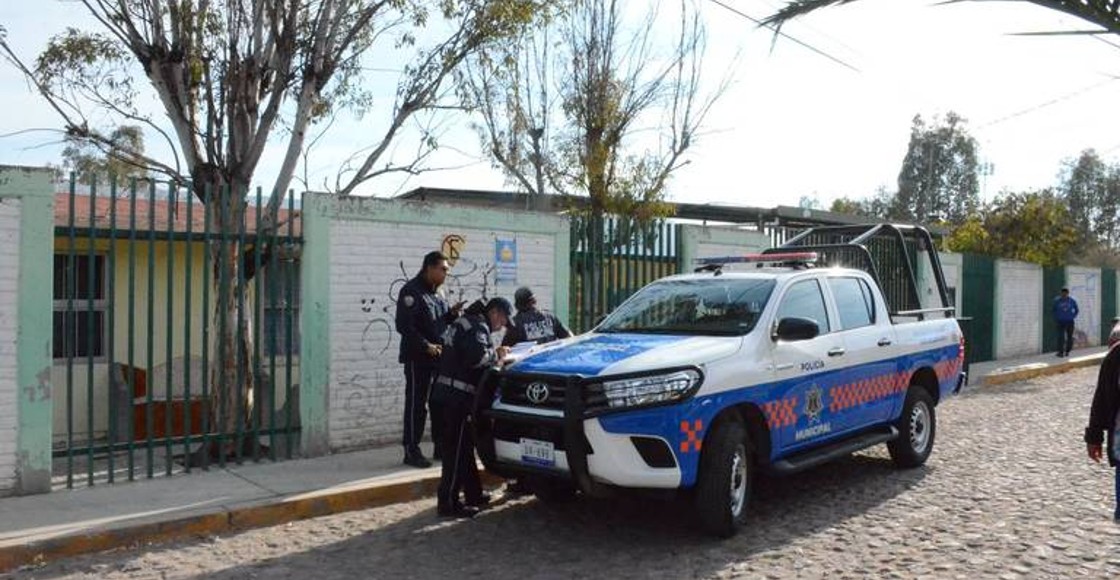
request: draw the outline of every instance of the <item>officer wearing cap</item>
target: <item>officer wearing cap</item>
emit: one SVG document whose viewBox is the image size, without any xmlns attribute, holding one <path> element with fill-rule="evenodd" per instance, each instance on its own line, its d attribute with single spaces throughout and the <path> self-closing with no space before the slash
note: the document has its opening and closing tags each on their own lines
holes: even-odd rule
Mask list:
<svg viewBox="0 0 1120 580">
<path fill-rule="evenodd" d="M 438 493 L 438 514 L 442 517 L 472 517 L 489 502 L 489 497 L 483 493 L 479 477 L 474 450 L 473 429 L 468 425 L 475 402 L 475 396 L 485 372 L 498 364 L 510 352 L 507 346 L 493 347 L 491 331 L 507 326 L 513 309 L 507 299 L 497 297 L 484 304 L 480 300 L 470 306 L 463 316 L 450 325 L 444 333 L 438 373 L 434 379 L 433 398 L 438 401 L 443 414 L 443 449 L 445 453 Z M 461 492 L 466 498 L 461 502 Z"/>
<path fill-rule="evenodd" d="M 433 251 L 424 256 L 421 271 L 401 288 L 397 301 L 395 323 L 396 329 L 401 336 L 399 362 L 403 364 L 406 384 L 403 430 L 404 464 L 420 468 L 431 467 L 431 462 L 422 454 L 419 443 L 423 436 L 430 403 L 432 414 L 432 438 L 435 448 L 435 459 L 441 459 L 441 418 L 434 402 L 429 401 L 432 375 L 438 365 L 441 348 L 442 335 L 449 324 L 458 317 L 462 307 L 461 303 L 451 307 L 437 291 L 446 279 L 450 268 L 447 258 L 441 252 Z"/>
<path fill-rule="evenodd" d="M 503 339 L 503 345 L 510 346 L 524 342 L 533 342 L 541 344 L 570 337 L 571 333 L 555 315 L 537 309 L 537 301 L 531 289 L 527 287 L 517 289 L 514 296 L 517 312 L 512 321 L 512 326 Z"/>
<path fill-rule="evenodd" d="M 521 287 L 516 290 L 514 297 L 517 313 L 513 318 L 511 326 L 503 337 L 503 345 L 510 346 L 525 342 L 532 342 L 542 344 L 569 337 L 571 333 L 555 315 L 538 309 L 535 296 L 529 287 Z M 506 489 L 506 493 L 512 495 L 526 494 L 531 491 L 523 478 L 511 480 Z"/>
</svg>

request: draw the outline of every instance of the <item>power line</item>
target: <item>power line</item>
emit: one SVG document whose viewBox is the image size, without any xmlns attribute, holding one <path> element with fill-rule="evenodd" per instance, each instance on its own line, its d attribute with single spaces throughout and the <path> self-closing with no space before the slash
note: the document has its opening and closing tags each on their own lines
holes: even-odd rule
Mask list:
<svg viewBox="0 0 1120 580">
<path fill-rule="evenodd" d="M 766 23 L 749 15 L 744 12 L 729 5 L 720 0 L 709 0 L 713 3 L 727 10 L 760 26 L 773 30 L 777 36 L 783 37 L 811 51 L 832 61 L 856 72 L 862 72 L 858 68 L 824 51 L 781 31 L 778 27 Z"/>
<path fill-rule="evenodd" d="M 1016 118 L 1032 113 L 1036 111 L 1074 98 L 1086 93 L 1103 87 L 1120 79 L 1114 76 L 1100 82 L 1054 98 L 977 126 L 977 130 L 986 128 Z"/>
</svg>

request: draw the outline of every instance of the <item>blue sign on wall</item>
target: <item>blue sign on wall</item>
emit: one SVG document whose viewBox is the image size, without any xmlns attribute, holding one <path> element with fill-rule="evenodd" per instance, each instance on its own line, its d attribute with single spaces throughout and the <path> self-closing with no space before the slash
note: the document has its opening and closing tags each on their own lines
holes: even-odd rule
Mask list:
<svg viewBox="0 0 1120 580">
<path fill-rule="evenodd" d="M 517 284 L 517 267 L 518 263 L 516 239 L 509 239 L 495 238 L 495 264 L 496 268 L 495 277 L 496 284 Z"/>
</svg>

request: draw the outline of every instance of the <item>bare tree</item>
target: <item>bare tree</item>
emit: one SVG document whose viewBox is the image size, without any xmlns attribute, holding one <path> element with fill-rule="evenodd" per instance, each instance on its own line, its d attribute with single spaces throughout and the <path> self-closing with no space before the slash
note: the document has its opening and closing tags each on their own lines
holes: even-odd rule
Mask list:
<svg viewBox="0 0 1120 580">
<path fill-rule="evenodd" d="M 79 0 L 99 24 L 98 31 L 70 30 L 53 38 L 33 68 L 25 64 L 1 36 L 0 53 L 20 69 L 61 118 L 66 134 L 103 147 L 190 186 L 190 191 L 211 208 L 215 228 L 223 232 L 236 232 L 245 219 L 246 197 L 269 139 L 283 138 L 285 151 L 279 172 L 271 177 L 271 193 L 264 211 L 266 232 L 278 227 L 274 216 L 290 185 L 310 127 L 340 108 L 366 110 L 373 98 L 362 77 L 362 57 L 416 50 L 419 56 L 403 71 L 385 127 L 337 190 L 346 195 L 371 178 L 401 169 L 385 160 L 388 149 L 412 115 L 437 107 L 447 78 L 471 53 L 517 33 L 537 13 L 537 0 L 465 0 L 438 3 L 415 0 Z M 228 284 L 215 298 L 214 328 L 225 329 L 214 343 L 214 425 L 230 432 L 239 419 L 232 411 L 236 399 L 241 396 L 246 420 L 251 420 L 253 369 L 247 367 L 251 323 L 244 284 Z M 163 137 L 174 152 L 171 160 L 157 159 L 139 150 L 122 149 L 109 131 L 94 127 L 90 118 L 109 118 L 118 123 L 142 124 Z M 232 280 L 251 277 L 245 252 L 268 252 L 267 248 L 242 248 L 238 242 L 211 246 L 211 266 Z M 417 35 L 432 28 L 439 17 L 450 32 L 429 49 L 415 49 Z M 136 107 L 143 93 L 155 93 L 164 118 L 155 118 Z"/>
<path fill-rule="evenodd" d="M 459 77 L 463 98 L 479 115 L 478 131 L 489 157 L 512 181 L 535 197 L 548 192 L 569 196 L 586 195 L 593 214 L 613 213 L 651 217 L 669 212 L 663 201 L 668 178 L 685 164 L 684 155 L 696 139 L 708 112 L 729 83 L 723 78 L 706 94 L 701 83 L 706 34 L 696 7 L 687 0 L 676 3 L 677 32 L 668 43 L 660 43 L 658 31 L 666 31 L 657 2 L 636 22 L 617 0 L 576 0 L 563 10 L 550 14 L 546 24 L 527 30 L 517 41 L 477 52 Z"/>
</svg>

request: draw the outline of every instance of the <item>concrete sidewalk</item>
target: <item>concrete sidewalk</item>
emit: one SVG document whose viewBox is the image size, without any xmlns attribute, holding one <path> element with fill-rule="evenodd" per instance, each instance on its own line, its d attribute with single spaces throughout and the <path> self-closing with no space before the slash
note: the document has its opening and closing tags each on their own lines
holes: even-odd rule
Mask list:
<svg viewBox="0 0 1120 580">
<path fill-rule="evenodd" d="M 317 458 L 212 468 L 209 472 L 55 492 L 50 494 L 0 499 L 0 573 L 40 561 L 149 542 L 210 535 L 283 523 L 300 519 L 403 502 L 434 495 L 440 468 L 416 469 L 401 465 L 402 454 L 398 446 Z"/>
<path fill-rule="evenodd" d="M 401 449 L 394 447 L 276 463 L 250 463 L 199 473 L 51 493 L 44 495 L 0 499 L 0 574 L 25 565 L 67 556 L 172 539 L 222 534 L 307 518 L 403 502 L 434 495 L 439 476 L 439 466 L 422 470 L 401 466 Z M 972 389 L 1100 364 L 1105 348 L 1077 350 L 1071 358 L 1059 358 L 1052 354 L 976 364 L 970 367 Z"/>
<path fill-rule="evenodd" d="M 995 385 L 1064 372 L 1077 368 L 1100 365 L 1107 351 L 1107 347 L 1090 347 L 1073 351 L 1069 357 L 1057 357 L 1054 352 L 1012 359 L 1006 359 L 972 364 L 969 370 L 969 384 L 974 387 L 988 385 Z"/>
</svg>

